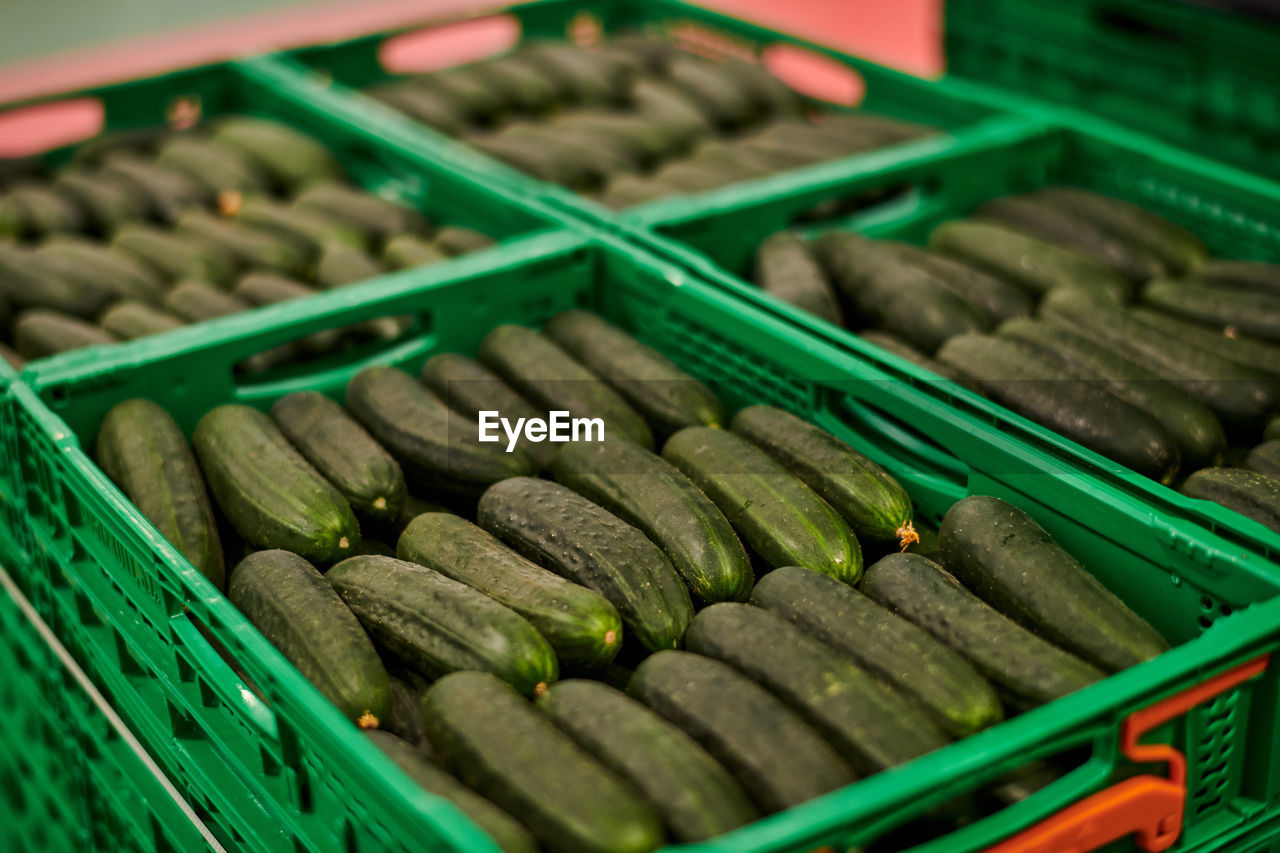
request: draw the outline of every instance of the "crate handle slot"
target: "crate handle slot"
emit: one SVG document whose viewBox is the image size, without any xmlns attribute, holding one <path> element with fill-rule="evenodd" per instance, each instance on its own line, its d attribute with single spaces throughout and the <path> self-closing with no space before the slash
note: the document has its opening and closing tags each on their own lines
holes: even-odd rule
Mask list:
<svg viewBox="0 0 1280 853">
<path fill-rule="evenodd" d="M 378 60 L 383 69 L 394 74 L 431 71 L 479 61 L 510 49 L 521 39 L 521 22 L 512 14 L 499 14 L 425 27 L 395 35 L 382 42 L 378 49 Z"/>
<path fill-rule="evenodd" d="M 1070 851 L 1076 853 L 1093 850 L 1132 834 L 1139 848 L 1150 853 L 1166 850 L 1176 842 L 1182 830 L 1186 797 L 1186 757 L 1169 744 L 1140 744 L 1138 739 L 1156 727 L 1187 713 L 1190 709 L 1265 672 L 1270 660 L 1267 653 L 1173 696 L 1130 714 L 1121 725 L 1121 752 L 1135 764 L 1167 763 L 1169 770 L 1168 778 L 1146 774 L 1126 780 L 1076 803 L 1039 824 L 988 849 L 986 853 L 1042 853 L 1046 851 Z"/>
<path fill-rule="evenodd" d="M 47 103 L 39 103 L 0 112 L 0 157 L 23 157 L 35 155 L 60 147 L 83 141 L 100 133 L 104 127 L 105 109 L 102 101 L 95 97 L 81 97 Z"/>
</svg>

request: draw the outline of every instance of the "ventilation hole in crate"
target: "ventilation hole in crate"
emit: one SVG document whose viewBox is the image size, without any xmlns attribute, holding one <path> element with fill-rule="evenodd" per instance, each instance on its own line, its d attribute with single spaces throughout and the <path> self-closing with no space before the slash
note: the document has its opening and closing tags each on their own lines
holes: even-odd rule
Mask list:
<svg viewBox="0 0 1280 853">
<path fill-rule="evenodd" d="M 1200 602 L 1202 610 L 1207 612 L 1214 610 L 1214 601 L 1206 596 L 1201 598 Z"/>
<path fill-rule="evenodd" d="M 1232 615 L 1233 609 L 1228 603 L 1224 603 L 1220 605 L 1219 609 L 1222 616 L 1227 616 Z"/>
<path fill-rule="evenodd" d="M 1194 746 L 1189 752 L 1190 763 L 1194 769 L 1195 787 L 1191 795 L 1191 809 L 1194 814 L 1201 815 L 1220 806 L 1227 796 L 1236 731 L 1235 718 L 1238 701 L 1238 691 L 1231 691 L 1216 698 L 1202 709 L 1192 713 L 1192 731 Z M 1200 731 L 1200 736 L 1195 736 L 1196 723 Z"/>
<path fill-rule="evenodd" d="M 1206 630 L 1212 627 L 1214 620 L 1208 616 L 1204 615 L 1198 616 L 1197 622 L 1202 630 Z"/>
</svg>

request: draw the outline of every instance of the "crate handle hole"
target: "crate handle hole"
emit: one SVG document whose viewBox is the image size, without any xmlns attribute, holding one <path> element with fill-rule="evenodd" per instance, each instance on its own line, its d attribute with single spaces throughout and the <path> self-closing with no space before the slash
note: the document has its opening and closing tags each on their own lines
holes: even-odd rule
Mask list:
<svg viewBox="0 0 1280 853">
<path fill-rule="evenodd" d="M 386 71 L 393 73 L 404 73 L 432 71 L 478 61 L 510 49 L 519 41 L 521 34 L 520 21 L 514 16 L 507 13 L 434 26 L 396 35 L 383 42 L 379 49 L 379 62 Z"/>
<path fill-rule="evenodd" d="M 760 60 L 766 69 L 796 91 L 813 98 L 830 103 L 845 106 L 858 106 L 866 96 L 866 84 L 863 76 L 853 69 L 835 60 L 810 50 L 787 44 L 773 44 L 763 50 Z"/>
<path fill-rule="evenodd" d="M 100 133 L 104 127 L 105 107 L 99 98 L 86 97 L 20 107 L 0 113 L 0 157 L 23 157 L 41 154 L 50 150 L 83 141 Z"/>
</svg>

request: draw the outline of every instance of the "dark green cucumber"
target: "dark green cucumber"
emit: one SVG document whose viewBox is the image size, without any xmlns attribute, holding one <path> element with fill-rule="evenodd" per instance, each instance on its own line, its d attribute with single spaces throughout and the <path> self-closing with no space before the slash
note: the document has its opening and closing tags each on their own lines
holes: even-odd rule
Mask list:
<svg viewBox="0 0 1280 853">
<path fill-rule="evenodd" d="M 1003 324 L 998 331 L 1000 336 L 1018 341 L 1066 364 L 1088 378 L 1098 381 L 1107 391 L 1157 420 L 1178 445 L 1184 465 L 1189 469 L 1217 463 L 1226 447 L 1226 441 L 1221 424 L 1211 411 L 1182 390 L 1165 381 L 1144 366 L 1100 345 L 1064 325 L 1021 318 Z"/>
<path fill-rule="evenodd" d="M 1208 259 L 1208 250 L 1197 236 L 1188 230 L 1139 206 L 1075 187 L 1055 186 L 1036 191 L 1032 196 L 1050 206 L 1091 222 L 1097 227 L 1131 243 L 1141 246 L 1156 256 L 1170 273 L 1180 273 L 1190 268 L 1198 266 Z"/>
<path fill-rule="evenodd" d="M 109 285 L 93 276 L 69 275 L 67 270 L 59 270 L 56 264 L 43 249 L 32 250 L 24 246 L 0 244 L 0 290 L 11 303 L 20 308 L 44 308 L 82 319 L 92 319 L 117 298 L 117 294 Z"/>
<path fill-rule="evenodd" d="M 197 235 L 164 231 L 145 225 L 130 224 L 118 230 L 111 244 L 113 248 L 151 266 L 167 278 L 173 280 L 188 278 L 221 284 L 230 280 L 238 269 L 238 264 L 234 256 L 223 247 Z"/>
<path fill-rule="evenodd" d="M 376 730 L 366 733 L 378 748 L 408 776 L 427 792 L 448 800 L 485 832 L 504 853 L 538 853 L 537 843 L 529 832 L 509 814 L 473 791 L 447 771 L 430 760 L 423 751 L 404 739 L 386 731 Z M 414 714 L 421 714 L 415 703 Z"/>
<path fill-rule="evenodd" d="M 164 306 L 170 313 L 188 322 L 199 322 L 241 312 L 253 308 L 251 304 L 232 294 L 202 281 L 184 281 L 177 284 L 165 297 Z"/>
<path fill-rule="evenodd" d="M 361 539 L 358 525 L 347 500 L 298 453 L 266 414 L 246 406 L 230 404 L 211 409 L 197 424 L 192 443 L 216 503 L 243 539 L 261 548 L 284 548 L 309 559 L 326 562 L 342 559 Z"/>
<path fill-rule="evenodd" d="M 688 374 L 659 352 L 643 344 L 630 334 L 593 314 L 579 309 L 556 314 L 546 325 L 545 333 L 562 349 L 614 387 L 630 404 L 663 433 L 669 434 L 687 426 L 699 425 L 712 426 L 722 424 L 724 416 L 722 403 L 711 389 Z"/>
<path fill-rule="evenodd" d="M 861 575 L 863 562 L 859 543 L 839 514 L 798 478 L 764 452 L 737 435 L 709 427 L 690 427 L 670 437 L 663 450 L 662 457 L 677 467 L 716 504 L 747 544 L 771 566 L 798 565 L 831 575 L 853 585 Z"/>
<path fill-rule="evenodd" d="M 669 136 L 673 150 L 682 150 L 690 145 L 697 139 L 711 135 L 713 130 L 709 119 L 682 89 L 671 82 L 641 78 L 632 89 L 632 102 L 636 113 Z"/>
<path fill-rule="evenodd" d="M 1245 467 L 1251 470 L 1274 477 L 1280 477 L 1280 439 L 1271 439 L 1254 447 L 1249 453 L 1245 461 Z"/>
<path fill-rule="evenodd" d="M 768 71 L 760 64 L 732 57 L 725 61 L 723 68 L 746 90 L 761 114 L 775 118 L 780 117 L 801 115 L 804 110 L 804 103 L 799 94 L 780 79 Z M 668 68 L 675 57 L 667 59 Z"/>
<path fill-rule="evenodd" d="M 457 113 L 451 101 L 437 92 L 427 90 L 415 84 L 396 81 L 369 88 L 365 91 L 369 96 L 395 109 L 407 114 L 415 120 L 446 134 L 454 136 L 461 134 L 466 127 L 466 119 Z"/>
<path fill-rule="evenodd" d="M 634 161 L 628 159 L 623 152 L 603 147 L 597 142 L 580 138 L 572 128 L 551 126 L 538 122 L 513 124 L 503 129 L 499 135 L 513 143 L 536 148 L 561 160 L 572 158 L 575 183 L 581 183 L 583 189 L 601 189 L 613 174 L 634 172 L 639 168 Z"/>
<path fill-rule="evenodd" d="M 1134 307 L 1129 311 L 1133 318 L 1164 333 L 1241 365 L 1262 371 L 1280 380 L 1280 344 L 1272 343 L 1240 334 L 1233 329 L 1219 329 L 1143 307 Z"/>
<path fill-rule="evenodd" d="M 69 279 L 82 281 L 92 279 L 95 285 L 107 287 L 120 298 L 159 304 L 164 297 L 164 280 L 159 274 L 139 261 L 99 243 L 68 236 L 61 236 L 45 242 L 36 252 L 41 267 L 54 271 Z"/>
<path fill-rule="evenodd" d="M 903 487 L 883 468 L 824 430 L 780 409 L 761 405 L 743 408 L 733 417 L 730 429 L 766 452 L 815 492 L 840 514 L 860 539 L 897 543 L 903 538 L 912 518 L 911 499 Z"/>
<path fill-rule="evenodd" d="M 326 578 L 369 632 L 376 645 L 387 651 L 411 670 L 431 680 L 458 670 L 480 670 L 492 673 L 530 695 L 558 677 L 558 661 L 549 643 L 519 614 L 474 589 L 420 565 L 384 556 L 355 556 L 342 561 L 327 571 Z"/>
<path fill-rule="evenodd" d="M 836 325 L 843 325 L 843 318 L 836 292 L 820 266 L 810 254 L 804 240 L 790 232 L 778 232 L 767 239 L 756 249 L 753 281 L 766 292 Z"/>
<path fill-rule="evenodd" d="M 494 238 L 475 230 L 455 225 L 441 227 L 433 235 L 433 243 L 450 256 L 458 256 L 487 248 L 497 244 Z"/>
<path fill-rule="evenodd" d="M 1280 293 L 1274 294 L 1245 291 L 1227 287 L 1172 281 L 1156 280 L 1148 283 L 1141 291 L 1142 301 L 1162 312 L 1208 325 L 1231 328 L 1247 335 L 1252 335 L 1274 342 L 1280 341 Z"/>
<path fill-rule="evenodd" d="M 686 634 L 686 649 L 726 663 L 771 691 L 816 729 L 861 774 L 869 774 L 901 764 L 944 745 L 949 741 L 928 716 L 872 674 L 780 615 L 746 604 L 720 603 L 699 611 Z"/>
<path fill-rule="evenodd" d="M 606 429 L 627 437 L 648 448 L 654 445 L 652 432 L 642 416 L 612 387 L 577 361 L 549 338 L 529 328 L 512 325 L 501 325 L 489 332 L 482 341 L 479 350 L 479 360 L 502 377 L 531 402 L 548 410 L 568 410 L 572 417 L 600 418 Z"/>
<path fill-rule="evenodd" d="M 727 130 L 744 127 L 761 117 L 761 111 L 752 91 L 727 68 L 690 56 L 681 55 L 671 61 L 668 71 L 670 79 L 707 117 L 715 127 Z"/>
<path fill-rule="evenodd" d="M 869 567 L 861 589 L 869 597 L 915 623 L 968 659 L 989 680 L 1019 701 L 1040 705 L 1077 690 L 1105 677 L 1102 671 L 1030 632 L 979 599 L 933 561 L 913 554 L 892 554 Z"/>
<path fill-rule="evenodd" d="M 423 74 L 415 78 L 419 85 L 441 95 L 449 101 L 455 110 L 470 122 L 478 124 L 494 124 L 501 120 L 506 109 L 504 98 L 490 87 L 481 76 L 476 74 L 471 66 L 448 68 Z"/>
<path fill-rule="evenodd" d="M 681 842 L 695 842 L 711 838 L 755 820 L 760 815 L 735 779 L 689 735 L 621 691 L 599 682 L 575 679 L 557 683 L 536 700 L 536 705 L 576 742 L 614 772 L 637 788 L 660 812 L 674 839 Z"/>
<path fill-rule="evenodd" d="M 441 353 L 428 360 L 423 366 L 420 376 L 423 383 L 452 409 L 464 415 L 478 417 L 480 411 L 496 412 L 513 423 L 520 419 L 538 418 L 544 416 L 495 374 L 479 362 L 456 353 Z M 522 432 L 516 445 L 544 469 L 549 468 L 556 458 L 558 447 L 552 443 L 531 441 Z"/>
<path fill-rule="evenodd" d="M 1039 297 L 1057 288 L 1084 289 L 1117 302 L 1125 301 L 1131 289 L 1129 283 L 1109 267 L 1090 258 L 1020 233 L 997 224 L 972 220 L 958 220 L 944 223 L 933 230 L 929 239 L 929 249 L 944 255 L 954 257 L 1018 285 Z"/>
<path fill-rule="evenodd" d="M 564 186 L 577 191 L 593 191 L 600 188 L 601 175 L 589 167 L 587 163 L 580 160 L 566 158 L 564 152 L 501 135 L 469 136 L 468 144 L 511 166 L 537 178 Z"/>
<path fill-rule="evenodd" d="M 358 188 L 331 183 L 315 185 L 299 194 L 292 205 L 297 209 L 309 210 L 385 241 L 397 235 L 424 232 L 429 228 L 420 213 L 406 206 L 385 200 Z"/>
<path fill-rule="evenodd" d="M 1264 432 L 1264 438 L 1268 440 L 1273 439 L 1280 439 L 1280 415 L 1276 415 L 1271 417 L 1266 426 Z"/>
<path fill-rule="evenodd" d="M 797 567 L 783 567 L 764 576 L 753 591 L 751 603 L 781 616 L 876 675 L 924 710 L 944 732 L 958 739 L 1002 720 L 1003 714 L 998 697 L 989 683 L 959 654 L 916 625 L 889 611 L 853 588 L 820 573 Z"/>
<path fill-rule="evenodd" d="M 182 136 L 165 143 L 157 151 L 155 162 L 158 166 L 184 174 L 216 195 L 228 191 L 246 194 L 267 191 L 270 183 L 256 164 L 233 149 L 221 147 L 206 140 Z"/>
<path fill-rule="evenodd" d="M 653 650 L 676 648 L 694 612 L 688 593 L 669 560 L 643 533 L 562 485 L 524 477 L 508 479 L 489 488 L 481 498 L 477 510 L 477 523 L 529 559 L 574 582 L 599 592 L 616 607 L 627 629 L 643 648 Z"/>
<path fill-rule="evenodd" d="M 1258 522 L 1272 531 L 1280 533 L 1280 480 L 1252 470 L 1232 468 L 1207 468 L 1194 473 L 1182 484 L 1181 492 L 1190 497 L 1213 501 Z"/>
<path fill-rule="evenodd" d="M 224 587 L 225 573 L 222 548 L 212 505 L 197 462 L 180 428 L 165 410 L 148 399 L 130 399 L 115 405 L 102 421 L 96 440 L 96 461 L 138 509 L 182 555 L 219 589 Z"/>
<path fill-rule="evenodd" d="M 631 175 L 619 175 L 611 179 L 607 187 L 596 199 L 601 205 L 617 210 L 654 200 L 672 194 L 672 190 L 646 177 Z"/>
<path fill-rule="evenodd" d="M 60 173 L 53 183 L 54 189 L 69 199 L 86 213 L 88 221 L 102 234 L 110 234 L 123 223 L 143 218 L 147 215 L 147 199 L 119 179 L 108 176 L 69 170 Z"/>
<path fill-rule="evenodd" d="M 842 293 L 855 307 L 864 323 L 881 327 L 901 337 L 928 354 L 935 352 L 946 340 L 960 334 L 986 330 L 990 325 L 978 310 L 930 277 L 921 275 L 919 268 L 904 261 L 897 246 L 887 242 L 873 241 L 852 233 L 839 231 L 826 234 L 813 243 L 814 254 Z"/>
<path fill-rule="evenodd" d="M 601 111 L 576 111 L 554 118 L 553 123 L 560 132 L 581 134 L 585 138 L 593 139 L 595 144 L 606 145 L 620 150 L 629 161 L 643 169 L 650 169 L 673 153 L 674 143 L 670 135 L 639 116 Z"/>
<path fill-rule="evenodd" d="M 601 52 L 590 51 L 572 44 L 557 42 L 539 42 L 522 47 L 519 56 L 538 69 L 575 103 L 587 105 L 625 104 L 634 78 L 632 68 Z"/>
<path fill-rule="evenodd" d="M 1011 229 L 1085 256 L 1112 269 L 1129 280 L 1141 282 L 1168 272 L 1157 255 L 1141 245 L 1121 238 L 1103 229 L 1089 215 L 1081 216 L 1061 209 L 1034 195 L 1003 197 L 986 203 L 978 208 L 975 215 L 977 219 L 994 221 Z"/>
<path fill-rule="evenodd" d="M 1191 280 L 1208 284 L 1228 286 L 1263 293 L 1280 294 L 1280 264 L 1274 264 L 1229 260 L 1212 260 L 1193 270 Z"/>
<path fill-rule="evenodd" d="M 622 624 L 615 607 L 599 593 L 573 583 L 525 559 L 489 533 L 461 517 L 449 513 L 429 512 L 413 518 L 398 539 L 397 554 L 401 559 L 417 563 L 475 589 L 520 614 L 546 638 L 563 664 L 593 670 L 611 661 L 622 645 Z"/>
<path fill-rule="evenodd" d="M 996 609 L 1033 632 L 1107 672 L 1118 671 L 1161 654 L 1170 647 L 1163 637 L 1115 596 L 1024 512 L 995 497 L 970 496 L 954 504 L 945 515 L 938 533 L 942 562 L 962 584 Z"/>
<path fill-rule="evenodd" d="M 460 672 L 444 677 L 428 691 L 422 705 L 430 744 L 466 785 L 509 812 L 534 834 L 545 850 L 579 853 L 648 853 L 662 844 L 661 819 L 633 788 L 612 773 L 509 687 L 486 673 Z"/>
<path fill-rule="evenodd" d="M 431 242 L 410 234 L 403 234 L 395 237 L 388 242 L 382 254 L 382 259 L 389 268 L 395 270 L 410 269 L 439 263 L 448 259 L 450 255 Z"/>
<path fill-rule="evenodd" d="M 235 221 L 243 225 L 287 238 L 300 248 L 318 255 L 330 242 L 343 243 L 365 251 L 369 245 L 368 236 L 362 232 L 315 212 L 284 205 L 265 197 L 253 197 L 244 200 L 236 212 Z"/>
<path fill-rule="evenodd" d="M 100 172 L 103 176 L 118 180 L 146 199 L 151 216 L 163 222 L 175 222 L 184 210 L 194 207 L 207 206 L 213 201 L 212 194 L 207 191 L 204 186 L 185 174 L 167 169 L 127 151 L 120 151 L 107 156 Z"/>
<path fill-rule="evenodd" d="M 1002 405 L 1144 475 L 1169 483 L 1180 466 L 1178 445 L 1157 420 L 1111 393 L 1088 375 L 1062 361 L 1053 360 L 1012 339 L 967 334 L 950 340 L 938 353 L 939 361 L 958 372 L 967 383 Z"/>
<path fill-rule="evenodd" d="M 855 781 L 855 773 L 818 732 L 770 692 L 726 663 L 688 652 L 662 651 L 642 661 L 628 685 L 628 692 L 691 736 L 730 771 L 760 809 L 767 813 L 783 810 Z"/>
<path fill-rule="evenodd" d="M 255 273 L 244 275 L 236 284 L 232 292 L 236 296 L 254 306 L 261 306 L 313 295 L 317 292 L 303 283 L 272 273 Z"/>
<path fill-rule="evenodd" d="M 876 329 L 860 330 L 857 335 L 865 341 L 944 378 L 957 381 L 959 376 L 951 369 L 923 353 L 901 338 L 891 333 Z"/>
<path fill-rule="evenodd" d="M 989 324 L 994 325 L 1014 317 L 1030 315 L 1034 302 L 1026 291 L 1007 281 L 956 259 L 932 253 L 908 244 L 890 244 L 907 263 L 915 265 L 926 275 L 979 311 Z"/>
<path fill-rule="evenodd" d="M 472 73 L 502 97 L 506 109 L 526 114 L 541 114 L 553 109 L 560 98 L 559 90 L 540 69 L 518 55 L 506 55 L 472 65 Z"/>
<path fill-rule="evenodd" d="M 359 517 L 374 523 L 392 521 L 399 516 L 406 493 L 405 481 L 400 467 L 394 458 L 380 445 L 336 402 L 317 392 L 294 392 L 278 399 L 271 408 L 271 417 L 289 441 L 345 498 Z"/>
<path fill-rule="evenodd" d="M 453 411 L 404 371 L 388 367 L 373 367 L 360 372 L 349 382 L 346 393 L 346 406 L 355 417 L 400 463 L 411 484 L 420 486 L 426 491 L 441 490 L 473 495 L 478 494 L 491 484 L 512 477 L 528 476 L 536 472 L 536 464 L 518 448 L 507 454 L 500 445 L 480 444 L 475 420 Z"/>
<path fill-rule="evenodd" d="M 684 474 L 659 456 L 632 443 L 620 440 L 597 443 L 571 443 L 564 445 L 553 467 L 555 479 L 645 533 L 670 559 L 694 597 L 703 602 L 746 600 L 754 580 L 750 562 L 730 523 L 719 510 Z"/>
<path fill-rule="evenodd" d="M 1107 304 L 1079 292 L 1062 291 L 1049 295 L 1040 306 L 1041 315 L 1066 324 L 1104 346 L 1142 363 L 1157 374 L 1183 388 L 1225 420 L 1242 423 L 1258 423 L 1270 412 L 1280 409 L 1280 384 L 1261 372 L 1238 364 L 1143 323 L 1118 306 Z"/>
<path fill-rule="evenodd" d="M 99 318 L 98 324 L 111 335 L 122 340 L 132 340 L 177 329 L 185 325 L 184 320 L 168 312 L 142 302 L 126 300 L 111 305 Z"/>
<path fill-rule="evenodd" d="M 195 235 L 223 249 L 245 267 L 265 271 L 273 271 L 285 274 L 301 274 L 307 267 L 310 260 L 307 252 L 289 239 L 243 226 L 232 220 L 217 216 L 205 210 L 196 209 L 182 213 L 177 222 L 178 232 Z"/>
<path fill-rule="evenodd" d="M 381 263 L 359 248 L 340 242 L 331 242 L 323 248 L 317 261 L 314 277 L 318 286 L 324 289 L 330 289 L 368 280 L 382 275 L 385 271 Z"/>
<path fill-rule="evenodd" d="M 69 198 L 42 184 L 24 182 L 8 188 L 4 195 L 8 203 L 16 206 L 24 225 L 25 234 L 30 237 L 39 238 L 58 233 L 81 231 L 84 227 L 86 218 L 80 206 Z"/>
<path fill-rule="evenodd" d="M 314 139 L 279 122 L 244 116 L 234 116 L 219 121 L 210 139 L 214 145 L 236 151 L 269 177 L 278 186 L 288 191 L 295 190 L 313 182 L 342 179 L 342 167 L 328 150 Z"/>
<path fill-rule="evenodd" d="M 18 314 L 13 324 L 13 341 L 15 349 L 25 359 L 36 359 L 75 349 L 106 344 L 116 343 L 117 339 L 109 333 L 96 326 L 58 312 L 35 308 Z"/>
<path fill-rule="evenodd" d="M 376 728 L 390 707 L 390 686 L 387 672 L 366 631 L 319 571 L 302 557 L 287 551 L 271 550 L 252 553 L 237 565 L 230 576 L 228 599 L 338 710 L 364 728 Z"/>
<path fill-rule="evenodd" d="M 418 689 L 417 685 L 408 679 L 413 678 L 412 674 L 405 673 L 403 678 L 392 672 L 389 679 L 390 691 L 390 699 L 387 715 L 380 720 L 380 731 L 393 735 L 416 748 L 424 745 L 426 737 L 420 707 L 423 690 Z"/>
</svg>

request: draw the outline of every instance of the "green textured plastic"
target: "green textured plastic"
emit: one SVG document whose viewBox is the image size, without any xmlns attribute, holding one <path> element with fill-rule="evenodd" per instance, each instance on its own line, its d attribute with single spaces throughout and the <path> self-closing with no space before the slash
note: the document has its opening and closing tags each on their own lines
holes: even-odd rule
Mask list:
<svg viewBox="0 0 1280 853">
<path fill-rule="evenodd" d="M 899 72 L 792 35 L 781 33 L 725 14 L 672 0 L 536 0 L 455 18 L 436 19 L 327 44 L 309 46 L 275 57 L 251 59 L 247 64 L 286 83 L 314 91 L 337 90 L 344 109 L 389 129 L 407 130 L 424 151 L 429 151 L 491 181 L 602 226 L 613 226 L 619 213 L 559 186 L 533 178 L 457 140 L 417 122 L 348 87 L 366 87 L 391 77 L 380 56 L 385 45 L 398 35 L 464 22 L 503 17 L 517 25 L 519 39 L 569 39 L 583 43 L 620 30 L 637 30 L 671 39 L 675 44 L 705 55 L 769 62 L 774 51 L 798 53 L 842 67 L 862 89 L 856 106 L 894 117 L 938 126 L 962 139 L 969 130 L 1001 114 L 1000 93 L 954 81 L 927 80 Z M 953 137 L 941 136 L 892 148 L 896 150 L 944 150 Z M 825 103 L 826 108 L 839 109 L 844 105 Z"/>
<path fill-rule="evenodd" d="M 952 409 L 955 428 L 981 421 L 1021 438 L 1038 453 L 1075 462 L 1083 472 L 1149 504 L 1161 523 L 1178 532 L 1199 525 L 1274 563 L 1280 563 L 1280 535 L 1218 504 L 1186 497 L 872 345 L 857 336 L 780 301 L 748 283 L 754 249 L 768 235 L 791 226 L 816 204 L 892 183 L 913 187 L 907 194 L 840 220 L 812 227 L 837 227 L 921 244 L 937 223 L 964 215 L 987 199 L 1051 184 L 1070 184 L 1134 202 L 1191 229 L 1219 256 L 1273 261 L 1280 259 L 1280 185 L 1120 130 L 1106 138 L 1049 126 L 1011 122 L 1002 127 L 989 127 L 985 139 L 964 140 L 942 155 L 895 162 L 878 161 L 873 153 L 856 164 L 836 164 L 801 181 L 719 191 L 696 207 L 673 201 L 651 207 L 631 223 L 632 238 L 774 316 L 784 317 L 816 338 L 868 359 Z M 906 426 L 886 423 L 902 439 L 900 453 L 936 458 L 939 448 Z"/>
<path fill-rule="evenodd" d="M 1141 0 L 947 0 L 944 33 L 948 73 L 1016 93 L 1034 93 L 1042 105 L 1063 104 L 1174 143 L 1178 146 L 1255 171 L 1280 176 L 1280 162 L 1275 155 L 1280 136 L 1280 20 L 1231 12 L 1208 3 Z"/>
<path fill-rule="evenodd" d="M 812 419 L 887 468 L 906 485 L 929 524 L 966 493 L 994 494 L 1024 509 L 1177 646 L 1170 653 L 903 766 L 686 850 L 764 853 L 861 845 L 1030 760 L 1083 748 L 1092 758 L 1032 798 L 919 848 L 962 852 L 982 849 L 1061 810 L 1128 771 L 1116 748 L 1119 727 L 1126 716 L 1237 664 L 1280 649 L 1280 581 L 1262 560 L 1213 533 L 1156 519 L 1146 504 L 1078 472 L 1073 461 L 1035 451 L 995 426 L 975 421 L 961 429 L 948 403 L 876 366 L 615 239 L 559 234 L 501 257 L 465 257 L 451 271 L 431 268 L 403 273 L 376 294 L 337 290 L 294 311 L 233 316 L 108 358 L 72 353 L 29 370 L 7 398 L 4 466 L 17 466 L 31 533 L 57 557 L 63 582 L 34 597 L 55 610 L 97 612 L 102 649 L 85 651 L 104 663 L 127 646 L 120 681 L 133 686 L 132 711 L 158 732 L 169 726 L 170 752 L 200 740 L 208 749 L 174 757 L 219 805 L 252 799 L 271 822 L 254 841 L 262 846 L 307 849 L 487 850 L 475 828 L 451 807 L 419 791 L 353 728 L 143 519 L 84 453 L 102 416 L 119 400 L 144 393 L 169 409 L 188 433 L 207 408 L 233 400 L 264 408 L 283 393 L 308 387 L 338 397 L 351 375 L 372 363 L 396 364 L 414 372 L 436 351 L 474 353 L 487 330 L 505 321 L 537 325 L 570 306 L 597 310 L 717 389 L 730 409 L 766 401 Z M 1152 736 L 1188 752 L 1188 803 L 1180 850 L 1209 850 L 1239 826 L 1268 820 L 1280 790 L 1280 671 L 1272 664 L 1264 673 L 1161 727 Z M 256 352 L 314 332 L 387 314 L 416 316 L 419 336 L 311 373 L 249 381 L 231 367 Z M 905 454 L 887 432 L 899 418 L 937 441 L 932 457 Z M 243 678 L 214 650 L 199 626 L 226 649 Z"/>
</svg>

